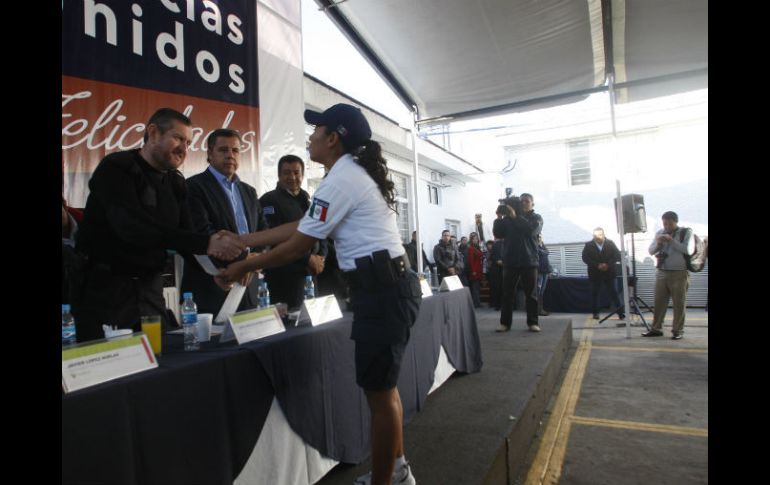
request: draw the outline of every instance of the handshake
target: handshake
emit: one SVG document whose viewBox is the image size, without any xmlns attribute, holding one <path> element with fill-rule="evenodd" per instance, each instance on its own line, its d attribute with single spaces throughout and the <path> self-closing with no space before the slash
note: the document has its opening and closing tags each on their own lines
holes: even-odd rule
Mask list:
<svg viewBox="0 0 770 485">
<path fill-rule="evenodd" d="M 207 252 L 208 255 L 223 261 L 231 261 L 237 258 L 246 250 L 247 246 L 237 234 L 225 230 L 222 230 L 210 236 Z"/>
</svg>

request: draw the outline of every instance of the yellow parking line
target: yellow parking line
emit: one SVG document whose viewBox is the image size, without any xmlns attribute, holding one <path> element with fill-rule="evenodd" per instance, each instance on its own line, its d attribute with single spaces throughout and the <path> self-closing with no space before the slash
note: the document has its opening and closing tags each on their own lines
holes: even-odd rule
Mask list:
<svg viewBox="0 0 770 485">
<path fill-rule="evenodd" d="M 613 428 L 626 429 L 675 434 L 704 437 L 708 437 L 708 429 L 648 423 L 583 417 L 577 416 L 571 416 L 570 420 L 574 423 L 593 426 L 600 426 Z"/>
<path fill-rule="evenodd" d="M 659 352 L 682 353 L 708 353 L 708 349 L 698 348 L 657 348 L 641 347 L 619 346 L 615 346 L 593 345 L 591 349 L 606 350 L 631 351 L 646 352 Z"/>
<path fill-rule="evenodd" d="M 539 485 L 545 483 L 557 483 L 562 471 L 563 463 L 571 427 L 571 418 L 574 414 L 591 350 L 591 341 L 594 323 L 593 319 L 589 316 L 586 322 L 586 326 L 582 332 L 577 350 L 568 370 L 555 404 L 552 414 L 547 424 L 539 447 L 533 463 L 528 472 L 525 485 Z"/>
</svg>

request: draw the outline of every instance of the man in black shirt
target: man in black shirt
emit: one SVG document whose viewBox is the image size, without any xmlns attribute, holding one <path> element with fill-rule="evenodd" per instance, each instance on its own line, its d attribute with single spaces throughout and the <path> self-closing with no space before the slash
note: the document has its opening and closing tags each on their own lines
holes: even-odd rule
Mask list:
<svg viewBox="0 0 770 485">
<path fill-rule="evenodd" d="M 306 213 L 310 205 L 310 195 L 301 188 L 304 171 L 304 161 L 295 155 L 285 155 L 278 160 L 278 182 L 275 190 L 265 193 L 259 200 L 269 227 L 273 228 L 286 223 L 300 220 Z M 301 259 L 284 266 L 265 270 L 265 276 L 271 295 L 271 301 L 287 303 L 289 309 L 298 308 L 302 303 L 304 295 L 304 282 L 307 275 L 320 273 L 323 269 L 327 251 L 326 241 L 316 243 L 313 249 Z"/>
<path fill-rule="evenodd" d="M 89 181 L 90 190 L 76 247 L 89 258 L 86 264 L 81 303 L 73 307 L 79 342 L 103 337 L 102 324 L 139 331 L 141 315 L 161 315 L 164 327 L 168 327 L 161 272 L 167 257 L 167 248 L 185 255 L 206 253 L 223 260 L 233 260 L 245 249 L 235 235 L 224 231 L 211 235 L 192 232 L 189 211 L 185 203 L 186 193 L 184 177 L 177 169 L 184 161 L 192 138 L 192 123 L 185 115 L 169 108 L 161 108 L 147 122 L 143 148 L 107 155 L 100 163 Z"/>
<path fill-rule="evenodd" d="M 417 260 L 416 231 L 413 230 L 410 243 L 404 244 L 404 247 L 410 263 L 411 269 L 416 272 L 420 272 L 417 266 Z M 436 265 L 435 264 L 431 264 L 423 248 L 422 253 L 422 257 L 423 269 L 426 265 L 432 268 Z"/>
</svg>

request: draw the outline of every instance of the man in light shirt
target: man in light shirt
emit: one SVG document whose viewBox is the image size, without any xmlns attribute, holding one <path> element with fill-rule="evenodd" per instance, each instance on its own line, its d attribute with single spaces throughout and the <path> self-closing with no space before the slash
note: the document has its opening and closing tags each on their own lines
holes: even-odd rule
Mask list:
<svg viewBox="0 0 770 485">
<path fill-rule="evenodd" d="M 682 338 L 685 319 L 686 296 L 690 279 L 685 260 L 685 255 L 694 253 L 694 239 L 690 228 L 678 228 L 678 215 L 672 211 L 667 211 L 662 216 L 663 228 L 657 232 L 649 248 L 649 254 L 656 256 L 658 261 L 657 265 L 654 306 L 654 316 L 651 329 L 641 335 L 645 337 L 663 336 L 662 327 L 667 310 L 669 299 L 673 301 L 673 317 L 672 340 L 678 340 Z"/>
</svg>

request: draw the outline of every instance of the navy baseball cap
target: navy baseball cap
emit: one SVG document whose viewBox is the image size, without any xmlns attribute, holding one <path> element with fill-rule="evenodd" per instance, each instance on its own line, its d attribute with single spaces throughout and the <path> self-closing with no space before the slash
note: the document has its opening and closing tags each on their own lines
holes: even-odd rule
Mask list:
<svg viewBox="0 0 770 485">
<path fill-rule="evenodd" d="M 362 145 L 366 141 L 371 139 L 372 133 L 369 124 L 360 109 L 351 105 L 341 103 L 332 106 L 323 112 L 319 112 L 311 110 L 305 110 L 304 114 L 304 118 L 307 123 L 317 126 L 322 125 L 327 127 L 331 130 L 337 132 L 340 137 L 343 144 L 347 150 L 352 150 Z"/>
</svg>

